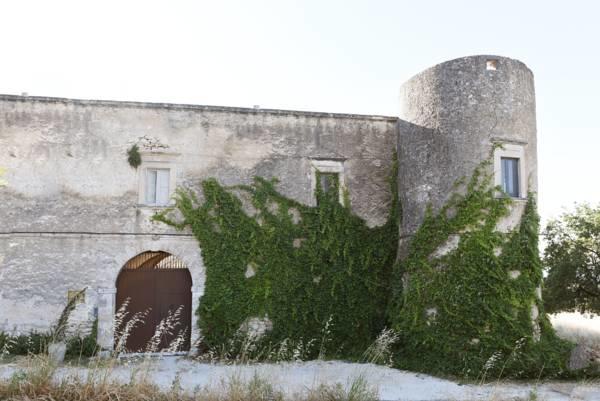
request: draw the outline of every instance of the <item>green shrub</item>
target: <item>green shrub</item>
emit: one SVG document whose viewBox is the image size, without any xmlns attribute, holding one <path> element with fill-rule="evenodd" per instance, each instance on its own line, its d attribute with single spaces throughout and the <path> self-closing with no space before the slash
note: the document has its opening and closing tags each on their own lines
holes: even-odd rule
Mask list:
<svg viewBox="0 0 600 401">
<path fill-rule="evenodd" d="M 50 335 L 45 333 L 40 333 L 33 331 L 25 335 L 12 336 L 5 333 L 0 333 L 0 351 L 12 355 L 19 355 L 38 354 L 46 352 L 48 343 L 50 342 Z"/>
<path fill-rule="evenodd" d="M 0 354 L 17 355 L 34 355 L 46 353 L 48 344 L 54 339 L 50 333 L 39 333 L 34 331 L 27 334 L 13 336 L 0 332 Z M 97 319 L 94 323 L 90 334 L 84 337 L 71 337 L 67 338 L 67 347 L 66 358 L 70 359 L 82 357 L 90 357 L 95 355 L 98 349 L 96 341 L 97 335 Z"/>
<path fill-rule="evenodd" d="M 96 319 L 93 324 L 91 332 L 87 336 L 83 337 L 78 336 L 69 338 L 67 341 L 67 350 L 65 356 L 66 359 L 77 359 L 81 357 L 91 357 L 95 355 L 99 349 L 97 342 L 97 338 L 98 320 Z"/>
</svg>

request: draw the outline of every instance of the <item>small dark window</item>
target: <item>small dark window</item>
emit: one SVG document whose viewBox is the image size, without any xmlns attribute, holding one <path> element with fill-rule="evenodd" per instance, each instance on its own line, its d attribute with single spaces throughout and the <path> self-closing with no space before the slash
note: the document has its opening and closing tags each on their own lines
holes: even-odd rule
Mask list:
<svg viewBox="0 0 600 401">
<path fill-rule="evenodd" d="M 339 189 L 339 173 L 318 173 L 317 178 L 318 176 L 318 184 L 322 195 L 337 196 Z"/>
<path fill-rule="evenodd" d="M 519 168 L 519 158 L 501 158 L 502 180 L 502 188 L 505 193 L 512 197 L 516 198 L 520 197 Z"/>
<path fill-rule="evenodd" d="M 488 59 L 486 62 L 486 69 L 489 70 L 493 71 L 497 70 L 498 66 L 498 60 L 494 59 Z"/>
<path fill-rule="evenodd" d="M 331 191 L 337 191 L 339 177 L 338 173 L 320 173 L 319 182 L 321 189 L 323 193 L 328 193 Z"/>
</svg>

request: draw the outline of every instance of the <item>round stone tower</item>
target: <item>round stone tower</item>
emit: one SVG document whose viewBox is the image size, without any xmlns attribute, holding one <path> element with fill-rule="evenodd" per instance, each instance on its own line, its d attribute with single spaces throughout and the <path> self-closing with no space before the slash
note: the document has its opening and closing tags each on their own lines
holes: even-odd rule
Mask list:
<svg viewBox="0 0 600 401">
<path fill-rule="evenodd" d="M 518 159 L 518 192 L 512 195 L 516 198 L 526 198 L 528 191 L 537 191 L 536 121 L 534 83 L 533 74 L 526 65 L 519 61 L 504 57 L 480 55 L 456 59 L 436 65 L 413 77 L 401 87 L 401 106 L 398 143 L 399 171 L 399 191 L 404 213 L 400 237 L 405 240 L 413 234 L 420 224 L 428 204 L 436 211 L 445 203 L 454 191 L 453 186 L 458 179 L 471 176 L 475 167 L 490 156 L 496 142 L 504 145 L 493 153 L 495 184 L 502 184 L 502 159 Z M 514 209 L 522 209 L 524 202 L 516 201 Z M 509 225 L 514 225 L 520 218 L 514 215 Z"/>
</svg>

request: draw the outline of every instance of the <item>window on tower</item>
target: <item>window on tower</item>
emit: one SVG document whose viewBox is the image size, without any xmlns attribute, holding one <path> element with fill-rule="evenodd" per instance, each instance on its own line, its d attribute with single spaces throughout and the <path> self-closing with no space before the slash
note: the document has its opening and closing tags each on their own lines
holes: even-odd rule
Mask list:
<svg viewBox="0 0 600 401">
<path fill-rule="evenodd" d="M 512 157 L 501 157 L 501 164 L 502 188 L 505 193 L 511 197 L 515 197 L 516 198 L 520 197 L 520 187 L 519 183 L 520 179 L 519 174 L 519 159 Z"/>
<path fill-rule="evenodd" d="M 525 148 L 526 144 L 507 143 L 497 142 L 498 144 L 494 152 L 494 166 L 495 184 L 499 189 L 498 196 L 507 196 L 520 199 L 527 197 L 526 167 Z"/>
</svg>

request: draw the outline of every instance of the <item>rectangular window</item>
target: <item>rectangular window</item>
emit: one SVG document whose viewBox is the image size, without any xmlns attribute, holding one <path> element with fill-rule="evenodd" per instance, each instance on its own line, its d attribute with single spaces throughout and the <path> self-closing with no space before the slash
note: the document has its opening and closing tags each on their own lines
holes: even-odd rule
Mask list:
<svg viewBox="0 0 600 401">
<path fill-rule="evenodd" d="M 325 194 L 333 195 L 338 198 L 339 194 L 339 173 L 326 173 L 318 172 L 318 184 L 322 195 L 327 195 Z"/>
<path fill-rule="evenodd" d="M 325 196 L 329 199 L 337 199 L 344 206 L 344 192 L 346 188 L 345 184 L 344 169 L 344 162 L 340 160 L 329 160 L 319 159 L 317 160 L 311 160 L 311 188 L 313 192 L 312 198 L 315 206 L 319 204 L 323 201 Z"/>
<path fill-rule="evenodd" d="M 167 205 L 169 202 L 169 187 L 170 169 L 146 169 L 146 187 L 145 196 L 146 204 L 153 205 Z"/>
<path fill-rule="evenodd" d="M 328 193 L 334 189 L 337 193 L 338 182 L 339 180 L 338 173 L 319 173 L 320 181 L 320 186 L 323 193 Z"/>
<path fill-rule="evenodd" d="M 516 198 L 520 197 L 519 166 L 519 158 L 508 158 L 502 157 L 501 160 L 502 188 L 505 193 L 512 197 Z"/>
</svg>

